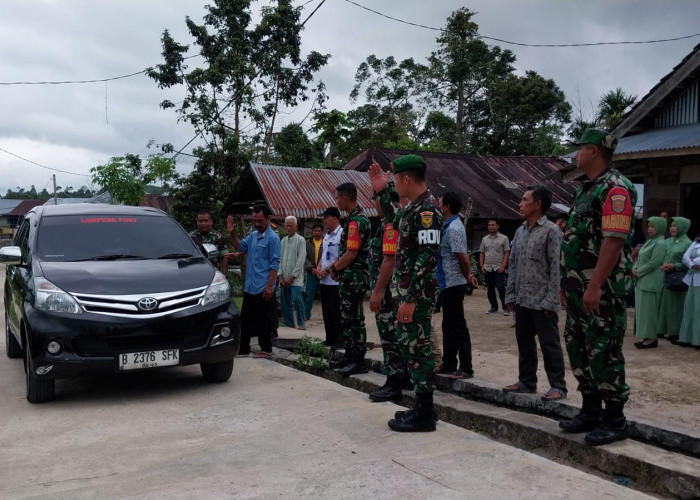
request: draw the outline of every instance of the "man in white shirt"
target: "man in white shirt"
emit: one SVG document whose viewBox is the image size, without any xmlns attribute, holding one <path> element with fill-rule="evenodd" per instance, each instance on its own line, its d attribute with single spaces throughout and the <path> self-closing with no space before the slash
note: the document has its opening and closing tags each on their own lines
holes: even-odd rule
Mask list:
<svg viewBox="0 0 700 500">
<path fill-rule="evenodd" d="M 326 335 L 325 346 L 342 347 L 343 341 L 340 326 L 341 322 L 340 309 L 339 283 L 331 277 L 330 268 L 338 259 L 338 248 L 341 240 L 342 230 L 340 223 L 340 213 L 337 207 L 328 207 L 322 214 L 324 226 L 326 229 L 321 250 L 322 254 L 317 270 L 317 275 L 320 280 L 320 285 L 322 312 Z"/>
</svg>

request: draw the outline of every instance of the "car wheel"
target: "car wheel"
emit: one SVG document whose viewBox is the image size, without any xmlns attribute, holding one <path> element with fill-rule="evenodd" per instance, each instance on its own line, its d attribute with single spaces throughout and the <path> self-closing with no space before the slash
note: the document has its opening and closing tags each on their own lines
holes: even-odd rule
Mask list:
<svg viewBox="0 0 700 500">
<path fill-rule="evenodd" d="M 203 377 L 207 382 L 212 383 L 225 382 L 229 380 L 231 376 L 233 368 L 234 360 L 230 360 L 216 363 L 201 363 L 200 365 Z"/>
<path fill-rule="evenodd" d="M 11 333 L 8 321 L 7 313 L 5 313 L 6 339 L 6 352 L 8 357 L 14 359 L 22 357 L 22 348 L 20 344 L 12 333 Z"/>
<path fill-rule="evenodd" d="M 30 357 L 30 350 L 28 344 L 26 345 L 24 360 L 26 383 L 26 398 L 29 402 L 34 403 L 48 402 L 54 399 L 55 393 L 55 379 L 41 379 L 37 378 L 32 367 Z"/>
</svg>

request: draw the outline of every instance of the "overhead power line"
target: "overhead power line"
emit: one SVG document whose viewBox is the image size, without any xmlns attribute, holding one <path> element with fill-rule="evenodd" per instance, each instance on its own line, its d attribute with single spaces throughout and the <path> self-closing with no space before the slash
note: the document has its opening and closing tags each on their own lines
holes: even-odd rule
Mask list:
<svg viewBox="0 0 700 500">
<path fill-rule="evenodd" d="M 638 44 L 647 44 L 668 42 L 682 40 L 700 36 L 700 32 L 695 34 L 687 35 L 669 38 L 652 40 L 634 41 L 601 42 L 581 43 L 549 44 L 537 43 L 539 44 L 518 42 L 477 34 L 476 37 L 479 38 L 517 46 L 551 48 L 560 47 L 581 47 L 611 45 Z M 358 3 L 352 0 L 345 0 L 346 2 L 385 18 L 401 23 L 412 26 L 430 30 L 444 32 L 445 29 L 425 25 L 408 21 L 391 16 L 365 6 Z"/>
<path fill-rule="evenodd" d="M 28 159 L 6 150 L 0 147 L 0 151 L 24 161 L 48 170 L 74 175 L 78 176 L 85 177 L 90 174 L 81 173 L 77 173 L 59 169 L 46 166 Z"/>
</svg>

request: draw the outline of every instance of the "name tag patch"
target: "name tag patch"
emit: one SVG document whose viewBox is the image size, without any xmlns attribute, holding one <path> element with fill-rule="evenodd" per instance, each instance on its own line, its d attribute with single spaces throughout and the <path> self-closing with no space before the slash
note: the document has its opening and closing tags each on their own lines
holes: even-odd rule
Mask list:
<svg viewBox="0 0 700 500">
<path fill-rule="evenodd" d="M 440 244 L 440 231 L 436 229 L 426 229 L 418 231 L 418 245 L 433 244 Z"/>
</svg>

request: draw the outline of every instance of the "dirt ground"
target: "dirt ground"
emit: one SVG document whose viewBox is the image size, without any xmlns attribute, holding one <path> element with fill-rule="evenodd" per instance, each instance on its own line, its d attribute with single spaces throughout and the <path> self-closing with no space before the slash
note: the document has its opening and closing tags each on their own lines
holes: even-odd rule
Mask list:
<svg viewBox="0 0 700 500">
<path fill-rule="evenodd" d="M 667 426 L 690 430 L 695 434 L 700 428 L 700 350 L 673 345 L 665 339 L 659 339 L 659 348 L 642 350 L 634 348 L 633 325 L 634 310 L 629 308 L 627 333 L 624 346 L 627 382 L 631 387 L 630 398 L 625 410 L 629 416 L 662 423 Z M 475 378 L 504 385 L 516 382 L 518 373 L 517 364 L 518 354 L 511 317 L 503 316 L 501 312 L 486 315 L 489 306 L 483 286 L 465 299 L 465 311 L 472 341 L 473 363 Z M 374 342 L 379 350 L 379 341 L 374 317 L 365 300 L 365 310 L 368 340 Z M 567 356 L 564 349 L 567 372 L 568 400 L 580 404 L 580 394 L 576 391 L 577 383 L 570 371 Z M 314 304 L 311 320 L 306 324 L 309 330 L 323 330 L 320 303 Z M 538 392 L 543 393 L 549 388 L 539 353 Z M 433 330 L 441 341 L 442 336 L 441 329 L 442 313 L 436 313 L 433 317 Z M 561 313 L 559 324 L 562 333 L 564 325 L 565 315 Z"/>
</svg>

